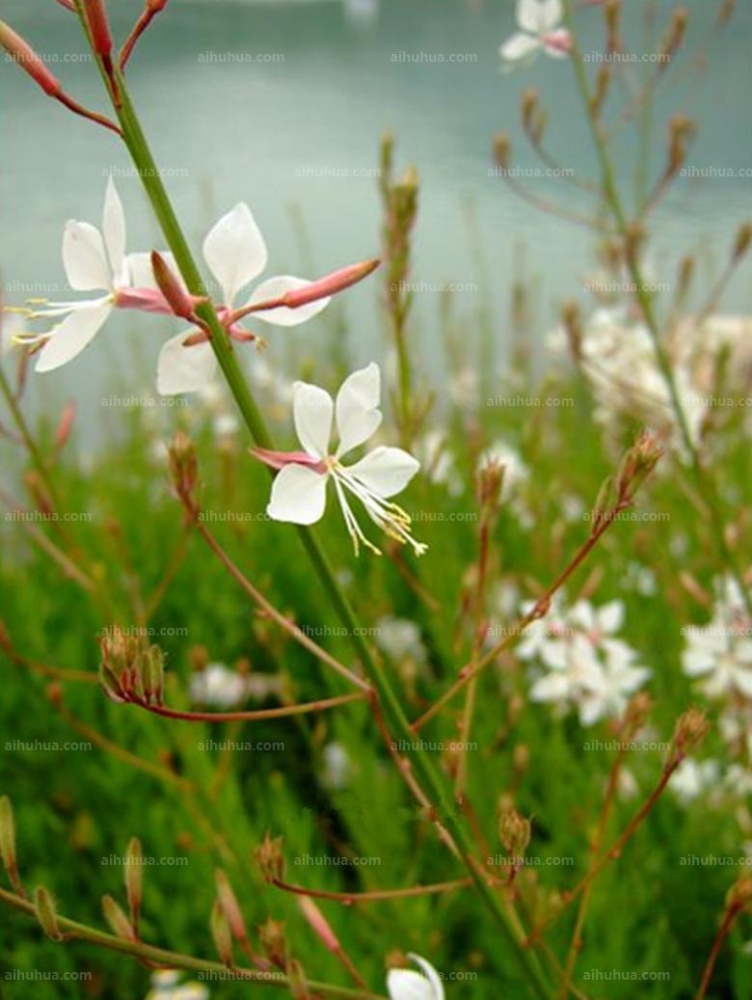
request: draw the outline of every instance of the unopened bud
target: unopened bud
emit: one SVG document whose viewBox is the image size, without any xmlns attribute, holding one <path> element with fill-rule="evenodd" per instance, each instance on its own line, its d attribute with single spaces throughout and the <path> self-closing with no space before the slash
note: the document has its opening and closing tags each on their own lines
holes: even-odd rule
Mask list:
<svg viewBox="0 0 752 1000">
<path fill-rule="evenodd" d="M 181 497 L 189 497 L 196 488 L 198 477 L 198 465 L 195 447 L 189 436 L 180 429 L 175 435 L 168 451 L 168 464 L 170 476 L 177 493 Z"/>
<path fill-rule="evenodd" d="M 311 995 L 303 968 L 298 960 L 294 959 L 288 963 L 287 972 L 289 991 L 294 1000 L 311 1000 Z"/>
<path fill-rule="evenodd" d="M 12 804 L 8 796 L 4 795 L 0 799 L 0 856 L 11 883 L 16 892 L 23 895 L 18 872 L 16 848 L 15 827 Z"/>
<path fill-rule="evenodd" d="M 689 753 L 700 745 L 709 730 L 709 725 L 704 714 L 698 708 L 691 708 L 679 718 L 674 733 L 671 763 L 680 763 Z"/>
<path fill-rule="evenodd" d="M 82 0 L 84 13 L 91 37 L 92 45 L 96 53 L 109 65 L 113 46 L 113 41 L 105 6 L 104 0 Z"/>
<path fill-rule="evenodd" d="M 141 844 L 138 838 L 133 837 L 129 842 L 126 853 L 124 878 L 128 903 L 134 928 L 138 927 L 142 898 L 143 877 Z"/>
<path fill-rule="evenodd" d="M 737 0 L 725 0 L 719 13 L 718 22 L 721 27 L 725 26 L 732 16 L 737 6 Z"/>
<path fill-rule="evenodd" d="M 124 940 L 134 943 L 138 940 L 134 929 L 123 910 L 115 900 L 109 895 L 105 895 L 102 899 L 102 907 L 104 916 L 116 936 Z"/>
<path fill-rule="evenodd" d="M 259 941 L 264 951 L 272 963 L 279 968 L 285 968 L 287 964 L 287 944 L 284 924 L 270 917 L 258 927 Z"/>
<path fill-rule="evenodd" d="M 674 175 L 683 165 L 687 159 L 688 144 L 696 132 L 696 127 L 693 121 L 684 115 L 675 115 L 671 120 L 669 126 L 669 148 L 667 174 Z"/>
<path fill-rule="evenodd" d="M 606 0 L 604 7 L 604 15 L 606 23 L 607 33 L 607 44 L 609 52 L 614 52 L 618 50 L 620 46 L 619 35 L 619 26 L 621 10 L 621 0 Z"/>
<path fill-rule="evenodd" d="M 230 926 L 220 902 L 216 900 L 212 909 L 210 923 L 211 931 L 217 952 L 222 962 L 229 967 L 233 967 L 233 942 Z"/>
<path fill-rule="evenodd" d="M 573 359 L 578 362 L 582 359 L 583 328 L 580 307 L 574 300 L 568 300 L 562 305 L 561 314 L 561 319 Z"/>
<path fill-rule="evenodd" d="M 298 904 L 305 919 L 328 950 L 336 954 L 341 952 L 341 945 L 328 922 L 315 902 L 309 896 L 297 896 Z"/>
<path fill-rule="evenodd" d="M 620 499 L 628 499 L 634 494 L 654 469 L 663 454 L 663 449 L 656 434 L 649 431 L 643 431 L 635 444 L 625 455 L 617 480 L 617 491 Z"/>
<path fill-rule="evenodd" d="M 50 72 L 42 59 L 28 43 L 4 22 L 0 20 L 0 46 L 4 48 L 10 57 L 50 96 L 57 97 L 62 91 L 62 86 L 55 76 Z"/>
<path fill-rule="evenodd" d="M 69 439 L 76 413 L 76 406 L 75 402 L 71 401 L 64 406 L 55 436 L 55 445 L 58 450 L 62 450 Z"/>
<path fill-rule="evenodd" d="M 741 225 L 737 232 L 733 252 L 733 258 L 736 262 L 746 255 L 752 242 L 752 223 L 747 222 Z"/>
<path fill-rule="evenodd" d="M 505 849 L 513 857 L 523 857 L 530 841 L 532 829 L 530 821 L 523 817 L 513 807 L 503 811 L 500 816 L 498 829 L 500 839 Z"/>
<path fill-rule="evenodd" d="M 522 92 L 521 99 L 521 115 L 524 131 L 529 134 L 532 130 L 539 105 L 539 93 L 537 89 L 533 88 L 527 88 Z"/>
<path fill-rule="evenodd" d="M 236 939 L 242 942 L 247 942 L 248 938 L 244 921 L 238 901 L 226 875 L 222 870 L 218 869 L 215 872 L 215 880 L 219 903 L 232 933 Z"/>
<path fill-rule="evenodd" d="M 507 171 L 509 167 L 512 147 L 510 138 L 507 133 L 500 133 L 495 136 L 493 147 L 493 154 L 494 160 L 498 168 L 503 171 Z"/>
<path fill-rule="evenodd" d="M 151 264 L 156 284 L 175 315 L 186 320 L 193 320 L 195 302 L 188 293 L 179 278 L 173 271 L 163 256 L 156 251 L 151 252 Z"/>
<path fill-rule="evenodd" d="M 254 857 L 265 879 L 269 882 L 282 881 L 284 874 L 283 837 L 273 838 L 267 833 L 262 844 L 256 847 L 254 851 Z"/>
<path fill-rule="evenodd" d="M 34 893 L 34 907 L 36 916 L 46 936 L 57 943 L 65 938 L 60 929 L 57 918 L 56 908 L 52 897 L 44 887 L 38 886 Z"/>
<path fill-rule="evenodd" d="M 486 520 L 493 517 L 498 509 L 505 476 L 505 466 L 495 458 L 482 464 L 478 472 L 478 499 Z"/>
<path fill-rule="evenodd" d="M 728 893 L 726 899 L 726 909 L 737 912 L 748 908 L 752 903 L 752 877 L 748 876 L 742 876 L 731 888 Z"/>
<path fill-rule="evenodd" d="M 153 645 L 143 654 L 142 665 L 142 681 L 144 696 L 147 703 L 159 706 L 163 704 L 164 686 L 164 671 L 165 653 L 159 646 Z"/>
<path fill-rule="evenodd" d="M 658 65 L 665 67 L 671 58 L 681 46 L 685 37 L 689 16 L 689 10 L 685 7 L 674 8 L 670 25 L 659 52 Z"/>
</svg>

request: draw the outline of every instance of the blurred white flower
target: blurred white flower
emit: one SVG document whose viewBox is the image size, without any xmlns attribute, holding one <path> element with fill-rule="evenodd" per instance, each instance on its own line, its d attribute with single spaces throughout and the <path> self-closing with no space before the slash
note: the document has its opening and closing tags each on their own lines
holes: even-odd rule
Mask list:
<svg viewBox="0 0 752 1000">
<path fill-rule="evenodd" d="M 565 611 L 561 597 L 557 594 L 547 615 L 531 624 L 517 648 L 517 656 L 526 661 L 536 660 L 548 670 L 534 681 L 530 690 L 531 701 L 555 704 L 561 713 L 572 707 L 577 707 L 581 725 L 588 726 L 606 718 L 621 718 L 630 698 L 650 676 L 650 671 L 636 662 L 637 654 L 624 642 L 614 637 L 624 622 L 624 607 L 621 601 L 612 601 L 597 609 L 582 599 Z M 533 605 L 529 603 L 522 607 L 526 613 Z"/>
<path fill-rule="evenodd" d="M 446 1000 L 442 982 L 436 969 L 425 959 L 415 953 L 408 953 L 408 957 L 421 968 L 423 975 L 412 970 L 398 969 L 391 969 L 387 976 L 387 984 L 390 1000 Z"/>
<path fill-rule="evenodd" d="M 151 988 L 147 995 L 145 1000 L 208 1000 L 210 994 L 208 988 L 197 982 L 187 982 L 179 985 L 180 973 L 174 970 L 156 970 L 151 977 Z"/>
<path fill-rule="evenodd" d="M 672 776 L 669 783 L 669 788 L 682 804 L 687 804 L 694 800 L 708 790 L 716 787 L 721 775 L 721 769 L 717 760 L 710 759 L 699 762 L 689 756 L 681 763 Z"/>
<path fill-rule="evenodd" d="M 457 496 L 462 492 L 463 486 L 462 480 L 456 468 L 455 459 L 448 447 L 446 441 L 446 433 L 440 430 L 434 429 L 427 432 L 415 442 L 415 452 L 427 479 L 431 482 L 445 486 L 450 495 Z"/>
<path fill-rule="evenodd" d="M 409 658 L 419 665 L 425 663 L 427 659 L 427 652 L 421 636 L 420 628 L 416 623 L 408 619 L 387 616 L 379 620 L 376 624 L 375 642 L 392 660 L 399 661 Z"/>
<path fill-rule="evenodd" d="M 346 748 L 340 742 L 330 742 L 324 746 L 323 751 L 324 771 L 322 777 L 323 782 L 329 789 L 340 790 L 346 787 L 349 783 L 353 768 L 352 760 Z"/>
<path fill-rule="evenodd" d="M 548 55 L 558 58 L 566 57 L 569 53 L 571 45 L 571 38 L 569 32 L 561 26 L 564 12 L 561 0 L 518 0 L 516 10 L 517 23 L 520 30 L 509 38 L 500 48 L 501 57 L 508 62 L 517 62 L 521 60 L 528 60 L 544 50 Z"/>
<path fill-rule="evenodd" d="M 686 643 L 682 655 L 682 666 L 687 676 L 704 678 L 701 688 L 708 697 L 741 696 L 747 699 L 752 698 L 752 623 L 747 616 L 741 592 L 735 581 L 727 577 L 715 583 L 716 597 L 711 622 L 703 626 L 691 626 L 684 629 Z"/>
<path fill-rule="evenodd" d="M 220 663 L 210 663 L 204 669 L 193 673 L 190 680 L 190 697 L 193 702 L 220 709 L 231 709 L 242 703 L 248 697 L 249 691 L 248 677 L 237 672 Z"/>
</svg>

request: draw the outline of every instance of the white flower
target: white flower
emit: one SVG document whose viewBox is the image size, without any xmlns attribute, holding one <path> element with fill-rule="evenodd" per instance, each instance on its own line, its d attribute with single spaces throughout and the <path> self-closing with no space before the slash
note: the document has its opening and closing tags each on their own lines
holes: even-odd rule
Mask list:
<svg viewBox="0 0 752 1000">
<path fill-rule="evenodd" d="M 532 58 L 542 50 L 552 57 L 562 58 L 568 55 L 570 47 L 570 36 L 568 31 L 561 27 L 563 16 L 563 8 L 561 0 L 518 0 L 516 11 L 517 24 L 521 30 L 510 37 L 500 48 L 501 57 L 508 62 L 515 62 Z"/>
<path fill-rule="evenodd" d="M 114 182 L 111 176 L 107 183 L 101 231 L 89 223 L 71 220 L 65 225 L 62 250 L 64 267 L 69 285 L 76 291 L 105 293 L 97 297 L 69 303 L 50 303 L 48 307 L 34 314 L 39 317 L 66 317 L 47 334 L 40 335 L 37 339 L 44 342 L 35 367 L 36 372 L 49 372 L 71 361 L 83 351 L 102 328 L 117 303 L 118 292 L 132 286 L 134 255 L 126 255 L 126 226 L 123 207 Z"/>
<path fill-rule="evenodd" d="M 152 988 L 147 995 L 146 1000 L 209 1000 L 209 989 L 197 982 L 189 982 L 178 986 L 179 974 L 176 970 L 156 970 L 151 977 Z"/>
<path fill-rule="evenodd" d="M 244 288 L 265 270 L 268 258 L 266 243 L 247 204 L 240 203 L 216 223 L 206 237 L 203 246 L 203 256 L 223 295 L 223 305 L 219 311 L 223 322 L 236 308 L 242 310 L 281 298 L 287 293 L 308 287 L 312 282 L 292 276 L 275 276 L 260 283 L 241 307 L 235 307 L 235 301 Z M 214 379 L 218 364 L 209 340 L 184 347 L 185 339 L 194 331 L 183 331 L 163 345 L 158 362 L 157 383 L 158 391 L 165 395 L 196 391 Z M 257 319 L 280 326 L 293 326 L 307 321 L 326 307 L 331 298 L 326 297 L 293 309 L 283 306 L 252 311 L 252 315 Z"/>
<path fill-rule="evenodd" d="M 716 583 L 717 596 L 711 621 L 706 626 L 696 626 L 686 629 L 686 645 L 682 655 L 682 666 L 688 677 L 706 677 L 702 687 L 707 697 L 718 698 L 730 695 L 740 695 L 745 698 L 752 698 L 752 625 L 747 616 L 742 594 L 736 582 L 727 577 Z"/>
<path fill-rule="evenodd" d="M 375 639 L 380 648 L 393 660 L 398 661 L 409 658 L 418 664 L 426 663 L 427 652 L 421 636 L 420 628 L 416 623 L 408 619 L 388 616 L 381 619 L 377 622 Z"/>
<path fill-rule="evenodd" d="M 387 984 L 390 1000 L 445 1000 L 443 985 L 437 971 L 428 961 L 413 953 L 408 953 L 408 957 L 422 969 L 424 975 L 411 970 L 399 969 L 391 969 L 387 976 Z"/>
<path fill-rule="evenodd" d="M 382 415 L 378 407 L 380 396 L 380 371 L 378 365 L 372 364 L 350 375 L 341 386 L 335 402 L 325 390 L 305 382 L 295 382 L 293 388 L 293 409 L 296 432 L 305 452 L 288 454 L 255 450 L 257 456 L 280 470 L 274 481 L 267 513 L 272 519 L 307 525 L 319 521 L 325 512 L 327 483 L 332 480 L 357 555 L 360 542 L 375 552 L 379 551 L 365 536 L 350 506 L 347 496 L 348 491 L 360 500 L 369 516 L 390 538 L 412 546 L 418 555 L 428 548 L 413 539 L 410 533 L 410 517 L 399 507 L 387 499 L 403 490 L 420 467 L 419 462 L 405 451 L 393 447 L 379 446 L 351 466 L 342 465 L 342 457 L 368 440 L 380 426 Z M 333 424 L 337 427 L 338 443 L 333 453 L 330 446 Z"/>
<path fill-rule="evenodd" d="M 344 745 L 335 741 L 325 745 L 322 752 L 324 764 L 324 771 L 322 777 L 323 782 L 329 789 L 340 790 L 347 786 L 352 775 L 353 767 L 352 759 Z"/>
<path fill-rule="evenodd" d="M 707 790 L 716 786 L 721 776 L 721 770 L 718 762 L 712 758 L 698 763 L 694 758 L 686 758 L 671 776 L 669 788 L 682 804 L 687 804 L 695 799 Z"/>
<path fill-rule="evenodd" d="M 204 669 L 193 674 L 190 681 L 190 696 L 192 701 L 201 704 L 222 709 L 230 709 L 242 703 L 248 696 L 248 679 L 235 671 L 231 670 L 221 663 L 210 663 Z"/>
<path fill-rule="evenodd" d="M 636 664 L 636 653 L 625 643 L 614 636 L 624 622 L 624 607 L 620 601 L 613 601 L 596 608 L 581 599 L 568 610 L 563 610 L 561 598 L 557 595 L 548 614 L 530 625 L 517 649 L 517 655 L 523 660 L 539 660 L 549 670 L 531 684 L 530 695 L 531 701 L 555 703 L 561 713 L 571 706 L 577 707 L 581 725 L 588 726 L 606 718 L 621 718 L 630 697 L 650 675 L 650 671 Z M 523 606 L 523 611 L 530 611 L 530 604 Z"/>
</svg>

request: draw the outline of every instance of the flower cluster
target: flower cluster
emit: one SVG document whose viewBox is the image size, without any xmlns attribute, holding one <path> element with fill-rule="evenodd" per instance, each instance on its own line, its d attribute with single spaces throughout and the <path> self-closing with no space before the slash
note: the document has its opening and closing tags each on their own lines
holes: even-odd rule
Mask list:
<svg viewBox="0 0 752 1000">
<path fill-rule="evenodd" d="M 703 692 L 710 698 L 738 697 L 744 699 L 752 699 L 752 623 L 748 617 L 741 592 L 737 583 L 729 577 L 716 582 L 717 597 L 713 607 L 711 621 L 706 625 L 685 629 L 687 641 L 682 656 L 682 663 L 685 674 L 693 678 L 703 678 L 701 685 Z"/>
<path fill-rule="evenodd" d="M 633 649 L 615 636 L 624 622 L 624 608 L 622 602 L 614 601 L 597 608 L 582 599 L 566 610 L 561 599 L 555 599 L 548 614 L 530 625 L 516 651 L 521 659 L 536 663 L 546 671 L 534 679 L 530 691 L 531 701 L 553 703 L 561 713 L 576 706 L 582 726 L 588 726 L 607 718 L 621 718 L 630 698 L 650 676 L 650 670 L 637 664 L 637 655 Z M 528 612 L 532 606 L 527 604 L 522 610 Z"/>
</svg>

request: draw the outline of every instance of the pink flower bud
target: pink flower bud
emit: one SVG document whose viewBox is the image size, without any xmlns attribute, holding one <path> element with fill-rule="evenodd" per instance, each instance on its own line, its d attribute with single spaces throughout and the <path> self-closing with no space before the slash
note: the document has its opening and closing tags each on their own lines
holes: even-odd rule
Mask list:
<svg viewBox="0 0 752 1000">
<path fill-rule="evenodd" d="M 41 58 L 23 38 L 16 33 L 4 22 L 0 20 L 0 44 L 27 74 L 32 77 L 49 96 L 58 96 L 62 90 L 62 86 L 55 76 L 49 71 Z"/>
<path fill-rule="evenodd" d="M 342 268 L 322 278 L 299 290 L 288 292 L 281 299 L 282 304 L 290 308 L 296 308 L 338 293 L 359 282 L 373 272 L 380 264 L 379 259 L 372 259 Z"/>
<path fill-rule="evenodd" d="M 316 904 L 309 896 L 298 896 L 298 902 L 304 917 L 327 949 L 336 954 L 341 951 L 341 945 L 328 922 Z"/>
<path fill-rule="evenodd" d="M 181 282 L 171 269 L 165 260 L 156 250 L 151 253 L 151 265 L 157 285 L 176 316 L 189 320 L 193 318 L 194 310 L 194 303 L 192 298 L 185 289 Z"/>
<path fill-rule="evenodd" d="M 86 18 L 91 35 L 92 44 L 96 53 L 105 61 L 109 62 L 113 46 L 113 41 L 105 6 L 104 0 L 83 0 L 83 5 Z"/>
</svg>

